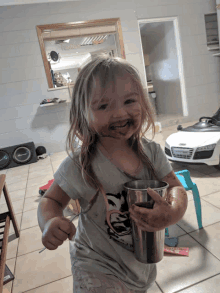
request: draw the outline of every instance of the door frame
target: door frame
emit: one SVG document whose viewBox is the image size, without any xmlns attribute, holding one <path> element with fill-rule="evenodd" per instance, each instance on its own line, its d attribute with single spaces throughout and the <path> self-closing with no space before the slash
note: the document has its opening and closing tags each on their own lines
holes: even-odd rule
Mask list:
<svg viewBox="0 0 220 293">
<path fill-rule="evenodd" d="M 163 22 L 171 21 L 173 22 L 175 38 L 177 50 L 178 65 L 179 71 L 180 84 L 181 92 L 182 106 L 182 110 L 183 116 L 188 116 L 188 106 L 186 94 L 186 90 L 184 74 L 182 51 L 181 45 L 179 28 L 178 17 L 166 17 L 164 18 L 141 19 L 138 19 L 138 25 L 139 29 L 138 31 L 141 43 L 142 45 L 140 29 L 140 24 L 144 23 L 148 23 Z M 144 62 L 143 45 L 142 47 L 142 59 Z M 145 67 L 144 65 L 145 75 L 145 79 L 146 77 L 146 72 Z M 146 82 L 147 84 L 147 79 Z"/>
</svg>

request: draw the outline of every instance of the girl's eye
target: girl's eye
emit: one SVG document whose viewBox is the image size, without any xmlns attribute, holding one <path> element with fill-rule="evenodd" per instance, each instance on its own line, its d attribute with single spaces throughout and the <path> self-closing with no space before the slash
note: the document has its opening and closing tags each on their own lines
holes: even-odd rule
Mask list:
<svg viewBox="0 0 220 293">
<path fill-rule="evenodd" d="M 127 101 L 126 99 L 126 104 L 129 100 L 131 104 L 132 103 L 136 101 L 133 99 L 128 99 Z"/>
<path fill-rule="evenodd" d="M 100 106 L 99 109 L 99 110 L 103 110 L 106 109 L 107 105 L 108 104 L 104 104 Z M 104 107 L 104 108 L 103 109 L 103 107 Z"/>
<path fill-rule="evenodd" d="M 100 106 L 99 109 L 100 110 L 105 110 L 108 105 L 109 104 L 104 104 Z M 129 104 L 132 103 L 137 101 L 133 99 L 129 99 L 124 102 Z"/>
</svg>

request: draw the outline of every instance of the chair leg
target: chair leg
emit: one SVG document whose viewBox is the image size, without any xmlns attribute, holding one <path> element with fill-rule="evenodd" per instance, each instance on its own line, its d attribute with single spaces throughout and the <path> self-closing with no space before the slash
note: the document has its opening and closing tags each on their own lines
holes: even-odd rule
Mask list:
<svg viewBox="0 0 220 293">
<path fill-rule="evenodd" d="M 198 189 L 196 184 L 194 184 L 192 190 L 194 199 L 194 203 L 196 211 L 197 218 L 199 229 L 202 228 L 202 218 L 201 203 Z"/>
<path fill-rule="evenodd" d="M 12 205 L 12 204 L 9 194 L 6 184 L 6 181 L 5 184 L 3 188 L 3 191 L 7 205 L 8 208 L 10 213 L 10 217 L 12 221 L 14 228 L 17 239 L 20 235 L 20 234 L 17 221 L 15 216 L 14 209 Z"/>
</svg>

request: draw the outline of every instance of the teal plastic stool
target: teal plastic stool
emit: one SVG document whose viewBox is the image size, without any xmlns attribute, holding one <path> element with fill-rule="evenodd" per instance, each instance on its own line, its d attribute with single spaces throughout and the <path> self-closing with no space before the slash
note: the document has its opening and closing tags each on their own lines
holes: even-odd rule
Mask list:
<svg viewBox="0 0 220 293">
<path fill-rule="evenodd" d="M 175 173 L 177 177 L 185 189 L 186 191 L 191 190 L 192 190 L 196 212 L 199 229 L 203 228 L 202 227 L 202 218 L 201 203 L 198 189 L 196 184 L 191 180 L 190 173 L 188 170 L 181 170 L 183 171 L 175 172 Z M 169 237 L 169 235 L 168 228 L 165 228 L 165 236 Z"/>
</svg>

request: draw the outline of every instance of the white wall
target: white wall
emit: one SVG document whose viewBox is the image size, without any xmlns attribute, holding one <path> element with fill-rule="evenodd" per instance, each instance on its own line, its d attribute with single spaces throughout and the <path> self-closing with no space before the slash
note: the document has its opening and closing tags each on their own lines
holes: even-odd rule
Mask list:
<svg viewBox="0 0 220 293">
<path fill-rule="evenodd" d="M 36 32 L 36 25 L 45 24 L 120 17 L 122 26 L 122 30 L 125 47 L 126 59 L 138 68 L 143 81 L 145 80 L 139 29 L 137 20 L 143 18 L 178 16 L 181 38 L 189 113 L 193 116 L 209 115 L 217 110 L 219 103 L 219 59 L 212 57 L 211 53 L 207 51 L 205 32 L 204 14 L 215 12 L 215 1 L 200 0 L 196 1 L 176 0 L 160 0 L 112 1 L 101 0 L 91 1 L 87 0 L 79 2 L 53 3 L 33 5 L 23 5 L 7 7 L 0 7 L 0 65 L 1 69 L 0 82 L 0 148 L 30 141 L 34 141 L 35 145 L 44 145 L 48 152 L 60 151 L 65 149 L 65 141 L 68 128 L 69 105 L 40 108 L 39 104 L 42 99 L 55 97 L 62 98 L 68 98 L 68 90 L 47 91 L 47 83 Z"/>
<path fill-rule="evenodd" d="M 174 25 L 172 21 L 160 23 L 145 23 L 141 29 L 141 36 L 143 47 L 144 52 L 149 56 L 153 85 L 157 95 L 156 101 L 158 114 L 183 114 L 182 105 L 178 63 L 176 43 L 174 31 Z"/>
</svg>

